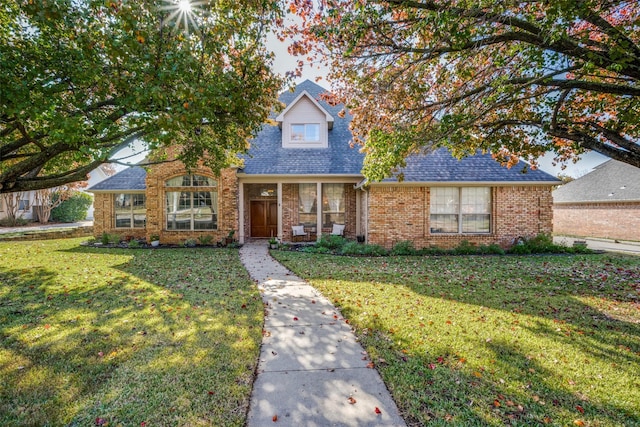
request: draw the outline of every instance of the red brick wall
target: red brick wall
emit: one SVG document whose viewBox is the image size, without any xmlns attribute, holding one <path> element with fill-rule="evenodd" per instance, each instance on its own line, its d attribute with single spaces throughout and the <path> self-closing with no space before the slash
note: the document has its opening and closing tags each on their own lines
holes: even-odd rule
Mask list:
<svg viewBox="0 0 640 427">
<path fill-rule="evenodd" d="M 175 231 L 166 230 L 165 181 L 170 178 L 187 174 L 182 162 L 168 162 L 151 167 L 147 174 L 146 182 L 147 190 L 147 217 L 146 236 L 148 240 L 151 234 L 159 234 L 161 243 L 170 244 L 180 244 L 189 239 L 196 239 L 201 236 L 209 235 L 213 237 L 214 241 L 218 241 L 227 236 L 230 230 L 236 230 L 235 238 L 237 239 L 238 222 L 238 184 L 235 169 L 223 169 L 217 178 L 218 204 L 217 230 L 199 230 L 195 231 L 185 230 Z M 214 177 L 209 169 L 201 165 L 189 172 L 195 174 Z"/>
<path fill-rule="evenodd" d="M 431 234 L 429 230 L 429 218 L 430 192 L 428 187 L 401 185 L 373 186 L 369 188 L 366 208 L 369 212 L 367 242 L 390 248 L 397 242 L 411 240 L 417 248 L 432 246 L 443 248 L 456 247 L 461 241 L 466 240 L 476 245 L 496 243 L 504 247 L 510 246 L 517 237 L 532 237 L 541 233 L 551 234 L 553 224 L 551 186 L 526 186 L 496 187 L 492 189 L 492 218 L 490 234 Z"/>
<path fill-rule="evenodd" d="M 554 234 L 565 235 L 585 237 L 594 237 L 640 241 L 640 202 L 631 202 L 627 203 L 600 203 L 578 204 L 554 204 Z"/>
<path fill-rule="evenodd" d="M 94 237 L 99 238 L 105 233 L 114 234 L 118 234 L 123 238 L 127 236 L 132 236 L 136 238 L 146 238 L 146 230 L 143 228 L 115 228 L 115 193 L 96 193 L 94 196 L 94 220 L 93 233 Z"/>
</svg>

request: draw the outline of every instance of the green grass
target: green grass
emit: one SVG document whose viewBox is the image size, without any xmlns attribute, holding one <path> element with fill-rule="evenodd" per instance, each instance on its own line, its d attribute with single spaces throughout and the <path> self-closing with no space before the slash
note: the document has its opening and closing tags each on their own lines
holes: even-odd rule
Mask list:
<svg viewBox="0 0 640 427">
<path fill-rule="evenodd" d="M 244 426 L 261 337 L 263 313 L 260 295 L 240 263 L 236 250 L 218 249 L 132 250 L 85 248 L 79 246 L 81 239 L 0 243 L 0 426 L 44 425 L 177 426 Z"/>
<path fill-rule="evenodd" d="M 273 255 L 299 275 L 309 280 L 338 306 L 354 328 L 410 425 L 484 425 L 629 426 L 640 425 L 640 258 L 608 255 L 508 257 L 410 257 L 354 258 L 280 251 L 273 251 Z"/>
</svg>

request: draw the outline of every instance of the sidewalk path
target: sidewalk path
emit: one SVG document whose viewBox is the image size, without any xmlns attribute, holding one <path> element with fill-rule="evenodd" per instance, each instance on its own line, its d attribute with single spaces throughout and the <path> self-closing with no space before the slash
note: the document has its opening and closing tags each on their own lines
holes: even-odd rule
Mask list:
<svg viewBox="0 0 640 427">
<path fill-rule="evenodd" d="M 55 223 L 39 225 L 35 225 L 20 227 L 0 227 L 0 234 L 4 234 L 24 232 L 39 231 L 61 228 L 71 228 L 88 227 L 93 226 L 93 221 L 91 220 L 89 221 L 83 221 L 72 223 Z"/>
<path fill-rule="evenodd" d="M 253 387 L 247 427 L 283 426 L 308 427 L 333 426 L 406 426 L 377 371 L 367 367 L 368 357 L 337 309 L 308 283 L 297 277 L 269 256 L 266 242 L 246 243 L 240 250 L 241 260 L 260 289 L 265 305 L 265 324 L 257 377 Z"/>
</svg>

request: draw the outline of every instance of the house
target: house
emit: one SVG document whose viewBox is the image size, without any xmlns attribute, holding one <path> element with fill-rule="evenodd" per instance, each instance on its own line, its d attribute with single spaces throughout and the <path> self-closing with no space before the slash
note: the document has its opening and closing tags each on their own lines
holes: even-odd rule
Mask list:
<svg viewBox="0 0 640 427">
<path fill-rule="evenodd" d="M 37 219 L 37 215 L 34 211 L 34 206 L 36 203 L 36 191 L 27 191 L 13 194 L 16 199 L 17 209 L 16 213 L 17 216 L 24 219 L 33 220 Z M 98 167 L 90 172 L 86 183 L 87 188 L 93 186 L 107 178 L 112 174 L 110 168 L 103 165 Z M 7 217 L 7 212 L 6 201 L 0 196 L 0 219 L 3 219 Z M 89 207 L 86 219 L 93 219 L 93 205 Z M 82 187 L 78 191 L 85 191 Z"/>
<path fill-rule="evenodd" d="M 132 167 L 89 189 L 95 196 L 94 229 L 97 237 L 104 232 L 149 238 L 151 234 L 159 234 L 164 243 L 178 243 L 205 235 L 221 241 L 232 229 L 241 243 L 250 238 L 276 237 L 284 241 L 292 241 L 292 226 L 304 226 L 304 238 L 311 241 L 334 231 L 334 224 L 344 225 L 343 236 L 389 247 L 399 241 L 410 240 L 418 247 L 430 246 L 453 247 L 465 240 L 475 244 L 498 244 L 509 247 L 517 238 L 552 232 L 552 205 L 551 188 L 560 182 L 546 173 L 517 166 L 510 169 L 503 168 L 489 155 L 480 154 L 457 161 L 444 148 L 426 156 L 411 156 L 403 170 L 404 181 L 393 178 L 377 183 L 367 183 L 361 172 L 364 156 L 358 149 L 350 146 L 349 119 L 338 115 L 343 106 L 331 106 L 319 96 L 326 90 L 311 81 L 304 81 L 292 92 L 284 92 L 280 98 L 286 108 L 273 119 L 278 125 L 265 125 L 253 141 L 241 167 L 223 169 L 218 178 L 202 165 L 188 174 L 178 161 L 148 167 Z"/>
<path fill-rule="evenodd" d="M 584 237 L 594 237 L 640 241 L 640 169 L 622 162 L 610 160 L 598 166 L 591 172 L 577 179 L 559 187 L 553 191 L 554 207 L 554 234 Z"/>
</svg>

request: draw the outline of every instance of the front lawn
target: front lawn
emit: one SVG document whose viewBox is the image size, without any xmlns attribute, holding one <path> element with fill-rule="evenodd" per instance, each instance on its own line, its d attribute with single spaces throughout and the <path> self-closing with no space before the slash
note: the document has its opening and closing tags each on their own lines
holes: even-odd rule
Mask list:
<svg viewBox="0 0 640 427">
<path fill-rule="evenodd" d="M 244 426 L 261 338 L 263 311 L 259 293 L 240 263 L 236 250 L 212 249 L 130 250 L 85 248 L 78 246 L 81 239 L 0 243 L 0 422 L 2 426 L 44 425 L 175 426 Z"/>
<path fill-rule="evenodd" d="M 273 255 L 300 276 L 307 279 L 337 305 L 354 328 L 410 425 L 492 425 L 623 426 L 640 425 L 640 258 L 608 255 L 504 257 L 410 257 L 354 258 L 280 251 L 273 251 Z"/>
</svg>

